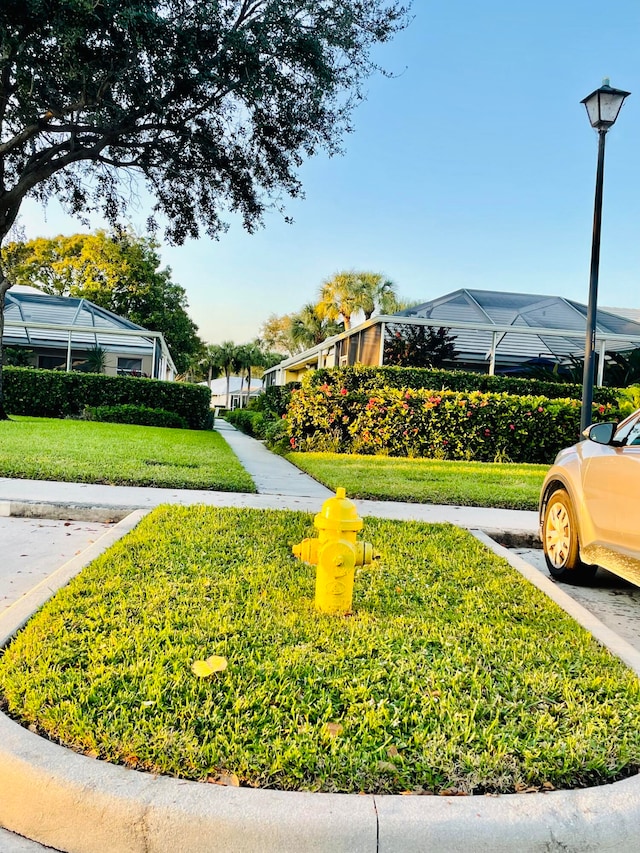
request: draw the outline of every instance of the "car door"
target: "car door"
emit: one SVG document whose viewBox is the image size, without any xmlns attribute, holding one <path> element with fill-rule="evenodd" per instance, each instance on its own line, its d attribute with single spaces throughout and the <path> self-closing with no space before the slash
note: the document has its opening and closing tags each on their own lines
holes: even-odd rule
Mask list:
<svg viewBox="0 0 640 853">
<path fill-rule="evenodd" d="M 640 555 L 640 412 L 632 418 L 624 422 L 616 433 L 614 445 L 601 445 L 588 441 L 583 443 L 583 491 L 586 509 L 592 521 L 594 540 L 622 553 Z"/>
</svg>

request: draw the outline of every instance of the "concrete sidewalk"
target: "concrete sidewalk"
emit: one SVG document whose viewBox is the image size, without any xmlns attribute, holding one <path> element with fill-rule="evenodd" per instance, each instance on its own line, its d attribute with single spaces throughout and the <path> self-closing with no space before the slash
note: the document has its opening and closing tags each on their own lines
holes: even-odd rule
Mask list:
<svg viewBox="0 0 640 853">
<path fill-rule="evenodd" d="M 145 774 L 85 757 L 41 738 L 0 713 L 0 824 L 53 848 L 84 853 L 164 853 L 172 848 L 181 853 L 317 853 L 324 850 L 333 853 L 459 853 L 465 849 L 477 853 L 541 853 L 545 851 L 636 851 L 640 806 L 640 776 L 595 789 L 493 797 L 414 797 L 302 793 L 222 787 Z M 0 514 L 102 521 L 122 519 L 88 549 L 55 572 L 0 616 L 0 645 L 10 637 L 42 601 L 135 524 L 145 511 L 161 503 L 299 509 L 315 512 L 332 492 L 222 421 L 217 426 L 253 478 L 259 494 L 99 486 L 0 479 Z M 530 541 L 537 535 L 537 513 L 527 512 L 370 501 L 356 501 L 360 515 L 448 522 L 467 528 L 527 577 L 528 565 L 495 543 L 486 533 Z M 611 633 L 598 634 L 602 626 L 539 572 L 532 569 L 528 577 L 624 659 L 630 650 Z M 23 839 L 0 832 L 0 853 L 21 853 L 34 849 Z M 640 673 L 640 655 L 632 650 L 626 662 Z"/>
<path fill-rule="evenodd" d="M 281 457 L 268 451 L 262 443 L 243 434 L 224 421 L 218 420 L 216 428 L 228 443 L 254 481 L 258 494 L 196 490 L 100 485 L 0 478 L 0 516 L 14 516 L 60 518 L 90 521 L 118 520 L 134 509 L 149 509 L 164 503 L 213 505 L 269 509 L 287 509 L 317 512 L 323 501 L 332 495 L 331 491 Z M 492 534 L 516 537 L 524 547 L 537 537 L 538 521 L 536 512 L 475 507 L 404 503 L 388 501 L 355 500 L 361 516 L 433 522 L 447 522 L 469 529 L 482 529 Z"/>
</svg>

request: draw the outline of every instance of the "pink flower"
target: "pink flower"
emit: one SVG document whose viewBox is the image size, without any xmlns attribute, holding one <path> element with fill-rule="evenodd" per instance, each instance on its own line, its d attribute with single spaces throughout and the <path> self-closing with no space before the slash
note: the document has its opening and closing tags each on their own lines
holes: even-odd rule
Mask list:
<svg viewBox="0 0 640 853">
<path fill-rule="evenodd" d="M 544 410 L 542 406 L 539 406 L 537 409 L 538 412 L 543 412 Z"/>
<path fill-rule="evenodd" d="M 291 437 L 290 440 L 290 444 L 292 448 L 295 448 L 296 444 L 296 440 L 295 437 Z"/>
<path fill-rule="evenodd" d="M 510 430 L 515 430 L 515 425 L 512 423 L 510 424 L 509 425 Z"/>
<path fill-rule="evenodd" d="M 342 387 L 344 388 L 341 388 L 339 393 L 343 396 L 347 395 L 348 392 L 346 388 Z"/>
<path fill-rule="evenodd" d="M 486 436 L 489 436 L 490 434 L 490 429 L 486 428 L 484 431 L 484 435 Z"/>
</svg>

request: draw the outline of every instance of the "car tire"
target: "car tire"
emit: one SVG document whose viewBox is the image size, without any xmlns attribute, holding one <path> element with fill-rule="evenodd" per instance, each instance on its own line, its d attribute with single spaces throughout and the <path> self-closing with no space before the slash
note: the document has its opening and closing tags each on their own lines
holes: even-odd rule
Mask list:
<svg viewBox="0 0 640 853">
<path fill-rule="evenodd" d="M 550 496 L 546 505 L 542 529 L 542 542 L 545 559 L 549 572 L 553 578 L 563 581 L 578 582 L 590 579 L 595 575 L 598 566 L 584 564 L 580 558 L 577 524 L 571 500 L 565 489 L 557 489 Z"/>
</svg>

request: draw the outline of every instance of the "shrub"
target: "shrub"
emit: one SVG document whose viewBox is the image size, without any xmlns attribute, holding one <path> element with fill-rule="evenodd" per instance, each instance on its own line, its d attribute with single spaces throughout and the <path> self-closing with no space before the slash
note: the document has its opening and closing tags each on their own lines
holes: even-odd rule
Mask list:
<svg viewBox="0 0 640 853">
<path fill-rule="evenodd" d="M 501 393 L 491 394 L 444 391 L 385 388 L 365 394 L 361 391 L 351 392 L 344 386 L 336 391 L 326 382 L 319 387 L 305 387 L 293 393 L 288 415 L 291 448 L 298 450 L 368 453 L 461 460 L 526 462 L 549 464 L 560 449 L 575 442 L 579 436 L 580 402 L 572 399 L 551 399 L 541 396 L 518 396 Z M 594 408 L 594 419 L 614 419 L 619 412 L 614 407 L 601 405 Z"/>
<path fill-rule="evenodd" d="M 25 367 L 32 367 L 30 360 L 33 354 L 32 351 L 21 347 L 4 347 L 3 352 L 4 366 Z"/>
<path fill-rule="evenodd" d="M 459 371 L 423 368 L 410 368 L 390 366 L 372 367 L 356 366 L 339 368 L 325 368 L 311 371 L 303 376 L 302 387 L 315 388 L 326 385 L 335 391 L 345 387 L 348 392 L 368 392 L 384 388 L 443 390 L 466 392 L 474 391 L 504 393 L 521 396 L 543 396 L 550 399 L 559 398 L 581 399 L 582 387 L 576 384 L 548 381 L 535 378 L 518 378 Z M 619 393 L 618 389 L 597 386 L 594 390 L 594 402 L 605 405 L 614 405 Z"/>
<path fill-rule="evenodd" d="M 626 417 L 640 407 L 640 387 L 639 383 L 620 390 L 618 402 L 622 415 Z"/>
<path fill-rule="evenodd" d="M 269 386 L 265 388 L 263 392 L 249 401 L 249 410 L 259 411 L 273 418 L 281 418 L 286 412 L 290 401 L 292 389 L 300 387 L 300 383 L 296 382 L 292 382 L 282 386 Z"/>
<path fill-rule="evenodd" d="M 130 404 L 112 406 L 87 407 L 83 413 L 88 420 L 125 424 L 186 429 L 188 425 L 185 419 L 174 412 Z"/>
<path fill-rule="evenodd" d="M 213 422 L 213 416 L 210 407 L 210 392 L 207 387 L 192 384 L 128 377 L 119 377 L 77 372 L 61 372 L 48 370 L 6 367 L 4 371 L 5 408 L 11 414 L 58 418 L 79 415 L 85 407 L 114 406 L 129 404 L 172 412 L 182 417 L 190 429 L 211 429 Z"/>
<path fill-rule="evenodd" d="M 225 419 L 234 426 L 251 437 L 261 439 L 265 439 L 265 428 L 267 420 L 261 412 L 244 408 L 241 408 L 230 411 L 225 414 Z"/>
<path fill-rule="evenodd" d="M 280 418 L 266 423 L 265 430 L 265 437 L 266 443 L 270 450 L 276 453 L 283 454 L 291 450 L 286 420 Z"/>
<path fill-rule="evenodd" d="M 291 449 L 286 421 L 281 417 L 269 417 L 266 413 L 249 409 L 237 409 L 224 416 L 227 421 L 246 434 L 257 439 L 264 440 L 269 448 L 276 453 L 285 453 Z"/>
</svg>

